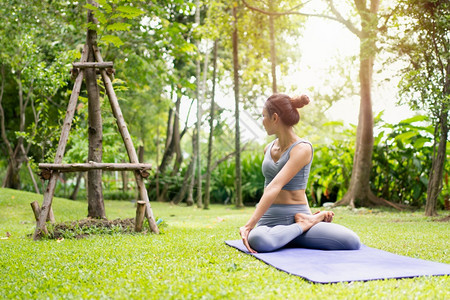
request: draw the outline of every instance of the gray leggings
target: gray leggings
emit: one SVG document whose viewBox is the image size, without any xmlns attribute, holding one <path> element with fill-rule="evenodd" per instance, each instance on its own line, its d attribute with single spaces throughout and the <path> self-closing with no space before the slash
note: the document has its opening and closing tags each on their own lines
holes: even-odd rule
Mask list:
<svg viewBox="0 0 450 300">
<path fill-rule="evenodd" d="M 251 230 L 248 239 L 250 246 L 258 252 L 270 252 L 285 246 L 293 247 L 328 250 L 356 250 L 360 248 L 360 241 L 358 236 L 351 230 L 343 226 L 334 223 L 320 222 L 312 227 L 304 234 L 299 224 L 295 224 L 294 217 L 296 213 L 311 214 L 308 205 L 291 205 L 273 204 L 266 212 L 260 220 L 255 228 Z"/>
</svg>

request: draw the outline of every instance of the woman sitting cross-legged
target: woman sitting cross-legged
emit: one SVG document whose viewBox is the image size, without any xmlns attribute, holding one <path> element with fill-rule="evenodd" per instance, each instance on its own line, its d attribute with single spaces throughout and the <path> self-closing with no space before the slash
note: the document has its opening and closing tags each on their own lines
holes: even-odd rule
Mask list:
<svg viewBox="0 0 450 300">
<path fill-rule="evenodd" d="M 312 215 L 309 207 L 305 191 L 313 158 L 313 149 L 311 143 L 298 137 L 294 132 L 293 127 L 299 120 L 299 113 L 297 109 L 309 104 L 309 98 L 305 95 L 292 98 L 283 94 L 274 94 L 266 100 L 263 110 L 263 124 L 269 136 L 275 134 L 277 138 L 264 148 L 265 155 L 262 167 L 262 171 L 265 178 L 265 190 L 256 208 L 248 222 L 239 230 L 244 244 L 250 252 L 270 252 L 286 246 L 328 250 L 356 250 L 360 248 L 360 241 L 358 236 L 350 229 L 332 222 L 334 213 L 330 211 L 323 211 Z"/>
</svg>

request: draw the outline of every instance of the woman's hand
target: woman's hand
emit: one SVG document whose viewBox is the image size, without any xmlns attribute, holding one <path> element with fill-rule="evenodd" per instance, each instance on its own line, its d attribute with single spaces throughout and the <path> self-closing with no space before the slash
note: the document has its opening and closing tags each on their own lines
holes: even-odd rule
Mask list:
<svg viewBox="0 0 450 300">
<path fill-rule="evenodd" d="M 330 211 L 325 211 L 324 222 L 332 222 L 332 220 L 334 216 L 334 212 Z"/>
<path fill-rule="evenodd" d="M 323 212 L 324 216 L 324 219 L 321 221 L 326 222 L 332 222 L 332 220 L 334 216 L 334 212 L 330 211 L 325 211 Z M 322 211 L 317 211 L 317 212 L 313 214 L 315 215 L 321 212 Z"/>
<path fill-rule="evenodd" d="M 246 227 L 248 226 L 244 226 L 240 228 L 240 234 L 244 244 L 251 254 L 252 253 L 257 253 L 256 251 L 251 248 L 248 242 L 248 237 L 250 232 L 252 228 Z"/>
</svg>

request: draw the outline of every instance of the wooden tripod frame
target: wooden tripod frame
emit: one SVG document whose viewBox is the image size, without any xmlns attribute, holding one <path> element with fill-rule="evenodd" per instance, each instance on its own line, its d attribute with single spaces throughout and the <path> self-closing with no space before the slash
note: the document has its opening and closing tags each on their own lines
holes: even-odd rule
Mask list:
<svg viewBox="0 0 450 300">
<path fill-rule="evenodd" d="M 146 170 L 150 169 L 152 165 L 140 163 L 129 133 L 110 79 L 106 69 L 113 66 L 113 62 L 104 62 L 100 53 L 96 45 L 92 45 L 92 48 L 85 45 L 82 54 L 81 59 L 79 63 L 73 63 L 73 67 L 79 71 L 75 81 L 62 128 L 59 143 L 53 164 L 38 164 L 41 170 L 44 178 L 49 180 L 44 195 L 44 199 L 33 237 L 34 240 L 39 239 L 40 232 L 47 233 L 46 224 L 47 217 L 53 219 L 51 208 L 53 198 L 56 184 L 60 172 L 68 172 L 92 170 L 96 169 L 107 170 L 133 170 L 140 195 L 141 200 L 145 205 L 145 215 L 149 223 L 151 231 L 158 235 L 159 231 L 153 215 L 148 196 L 143 180 L 148 174 Z M 67 142 L 83 80 L 84 68 L 95 68 L 100 70 L 101 75 L 114 117 L 116 118 L 118 128 L 124 142 L 130 162 L 127 164 L 111 164 L 92 162 L 80 164 L 62 164 L 63 155 L 64 155 Z M 89 51 L 93 51 L 96 62 L 86 62 L 89 55 Z"/>
</svg>

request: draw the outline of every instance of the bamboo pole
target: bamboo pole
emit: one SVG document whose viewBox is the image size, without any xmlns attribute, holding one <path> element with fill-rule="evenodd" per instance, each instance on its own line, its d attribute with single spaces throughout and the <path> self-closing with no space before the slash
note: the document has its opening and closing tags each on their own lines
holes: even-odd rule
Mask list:
<svg viewBox="0 0 450 300">
<path fill-rule="evenodd" d="M 138 163 L 106 163 L 91 162 L 87 163 L 83 163 L 63 164 L 39 163 L 39 168 L 45 170 L 51 170 L 61 172 L 73 172 L 86 171 L 94 169 L 98 169 L 110 171 L 124 171 L 129 170 L 127 171 L 140 170 L 149 170 L 152 168 L 152 164 Z"/>
<path fill-rule="evenodd" d="M 79 72 L 77 76 L 69 102 L 58 145 L 55 157 L 55 163 L 61 163 L 65 150 L 76 107 L 83 79 L 83 72 Z M 38 221 L 37 222 L 35 231 L 32 239 L 37 240 L 40 232 L 42 231 L 46 232 L 45 223 L 50 210 L 57 180 L 59 175 L 55 171 L 51 176 L 44 194 L 44 199 Z M 87 59 L 88 51 L 86 44 L 83 49 L 81 61 L 83 62 Z"/>
<path fill-rule="evenodd" d="M 118 102 L 118 100 L 113 88 L 112 83 L 105 70 L 101 68 L 101 72 L 105 87 L 110 103 L 113 113 L 116 119 L 119 131 L 123 139 L 129 158 L 131 163 L 139 163 L 136 151 L 133 144 Z M 159 233 L 153 214 L 150 204 L 147 192 L 142 178 L 139 172 L 134 172 L 137 185 L 142 199 L 141 200 L 146 202 L 146 216 L 149 222 L 150 227 L 153 232 L 157 234 Z M 103 62 L 101 55 L 97 47 L 93 46 L 95 57 L 98 62 Z"/>
<path fill-rule="evenodd" d="M 75 62 L 71 64 L 74 68 L 78 68 L 82 69 L 87 68 L 112 68 L 113 66 L 113 62 L 101 62 L 103 63 L 95 62 Z"/>
<path fill-rule="evenodd" d="M 136 232 L 140 232 L 142 231 L 143 223 L 145 215 L 146 205 L 145 201 L 137 201 L 136 215 L 135 224 L 135 230 Z"/>
</svg>

